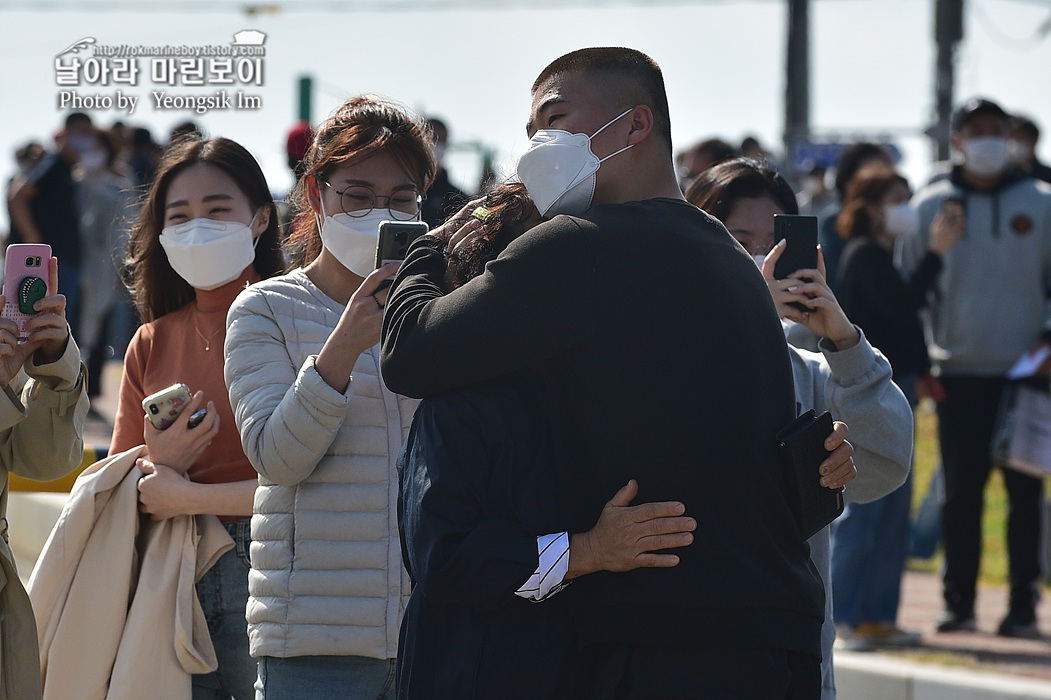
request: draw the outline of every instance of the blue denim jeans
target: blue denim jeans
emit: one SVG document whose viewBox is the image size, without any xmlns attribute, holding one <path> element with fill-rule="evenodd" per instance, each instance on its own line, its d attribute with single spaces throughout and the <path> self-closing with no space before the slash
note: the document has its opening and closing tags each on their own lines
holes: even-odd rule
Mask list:
<svg viewBox="0 0 1051 700">
<path fill-rule="evenodd" d="M 384 660 L 355 656 L 305 656 L 285 658 L 260 657 L 255 700 L 314 700 L 322 698 L 333 700 L 394 700 L 395 659 Z"/>
<path fill-rule="evenodd" d="M 835 623 L 854 627 L 863 622 L 896 623 L 900 597 L 901 581 L 905 565 L 909 537 L 912 490 L 912 469 L 903 485 L 893 492 L 870 503 L 851 503 L 831 526 L 831 565 L 834 617 Z M 915 377 L 904 377 L 899 384 L 912 407 L 916 405 L 914 391 Z"/>
<path fill-rule="evenodd" d="M 250 532 L 250 518 L 223 523 L 235 543 L 235 547 L 224 554 L 195 586 L 205 615 L 218 662 L 218 670 L 209 674 L 193 675 L 192 700 L 251 700 L 254 696 L 253 686 L 257 675 L 257 661 L 250 656 L 246 617 L 246 608 L 248 597 L 248 584 Z"/>
</svg>

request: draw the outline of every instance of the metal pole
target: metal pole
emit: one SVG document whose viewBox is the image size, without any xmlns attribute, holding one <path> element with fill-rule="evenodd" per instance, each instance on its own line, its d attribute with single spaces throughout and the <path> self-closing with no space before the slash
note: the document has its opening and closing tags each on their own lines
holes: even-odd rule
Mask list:
<svg viewBox="0 0 1051 700">
<path fill-rule="evenodd" d="M 311 124 L 312 88 L 312 77 L 308 75 L 304 75 L 299 78 L 299 119 Z"/>
<path fill-rule="evenodd" d="M 936 124 L 931 133 L 934 143 L 934 155 L 936 160 L 943 161 L 950 157 L 950 145 L 951 117 L 954 101 L 954 75 L 956 47 L 963 37 L 963 0 L 935 0 L 935 38 L 937 49 L 935 84 Z"/>
<path fill-rule="evenodd" d="M 787 162 L 791 162 L 793 147 L 796 142 L 808 138 L 810 134 L 809 119 L 809 69 L 808 65 L 809 43 L 809 0 L 788 0 L 788 27 L 786 69 L 785 127 L 784 142 Z"/>
</svg>

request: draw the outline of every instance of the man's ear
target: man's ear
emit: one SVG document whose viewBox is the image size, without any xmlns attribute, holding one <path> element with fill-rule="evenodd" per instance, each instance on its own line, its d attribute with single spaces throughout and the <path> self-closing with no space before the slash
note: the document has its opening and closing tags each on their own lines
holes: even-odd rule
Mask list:
<svg viewBox="0 0 1051 700">
<path fill-rule="evenodd" d="M 963 139 L 959 132 L 952 132 L 950 136 L 950 142 L 952 147 L 957 151 L 962 153 L 962 145 Z"/>
<path fill-rule="evenodd" d="M 645 139 L 653 129 L 654 121 L 652 110 L 647 105 L 639 105 L 632 110 L 628 117 L 630 122 L 630 126 L 628 136 L 628 145 L 634 145 L 639 143 Z"/>
</svg>

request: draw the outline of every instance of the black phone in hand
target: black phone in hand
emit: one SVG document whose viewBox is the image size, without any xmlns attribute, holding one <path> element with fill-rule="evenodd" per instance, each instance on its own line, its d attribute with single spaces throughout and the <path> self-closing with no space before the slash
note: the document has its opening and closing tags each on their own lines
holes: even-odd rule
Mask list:
<svg viewBox="0 0 1051 700">
<path fill-rule="evenodd" d="M 378 268 L 389 263 L 404 260 L 409 246 L 418 237 L 428 232 L 428 226 L 425 222 L 411 221 L 393 221 L 385 220 L 379 224 L 375 267 Z M 379 290 L 391 285 L 392 278 L 387 278 L 380 283 Z"/>
<path fill-rule="evenodd" d="M 817 217 L 800 215 L 774 215 L 774 237 L 775 245 L 784 239 L 787 245 L 775 265 L 774 275 L 775 279 L 786 279 L 799 269 L 817 269 L 817 248 L 818 226 Z M 811 310 L 799 302 L 791 302 L 792 306 L 805 313 Z"/>
</svg>

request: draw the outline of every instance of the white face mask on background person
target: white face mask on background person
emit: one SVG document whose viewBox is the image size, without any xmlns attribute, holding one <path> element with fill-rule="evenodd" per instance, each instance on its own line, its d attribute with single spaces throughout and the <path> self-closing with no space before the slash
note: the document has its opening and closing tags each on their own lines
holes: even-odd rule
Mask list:
<svg viewBox="0 0 1051 700">
<path fill-rule="evenodd" d="M 323 201 L 321 202 L 322 216 L 318 221 L 323 246 L 348 270 L 361 277 L 365 277 L 373 271 L 375 266 L 379 224 L 385 220 L 396 220 L 389 208 L 385 209 L 374 208 L 363 217 L 352 217 L 343 212 L 330 216 L 325 216 Z"/>
<path fill-rule="evenodd" d="M 760 270 L 762 269 L 763 263 L 767 255 L 751 255 L 752 258 Z"/>
<path fill-rule="evenodd" d="M 107 164 L 107 152 L 101 149 L 92 149 L 80 155 L 79 164 L 87 171 L 92 172 L 104 169 Z"/>
<path fill-rule="evenodd" d="M 90 134 L 77 133 L 66 136 L 66 145 L 80 157 L 85 153 L 94 147 L 95 140 Z"/>
<path fill-rule="evenodd" d="M 884 205 L 884 229 L 893 236 L 903 238 L 914 236 L 919 232 L 919 220 L 918 213 L 909 202 L 900 202 L 902 203 Z"/>
<path fill-rule="evenodd" d="M 1008 155 L 1007 138 L 1000 136 L 984 136 L 964 140 L 961 147 L 964 155 L 964 168 L 977 175 L 989 177 L 998 175 L 1004 171 L 1008 164 Z"/>
<path fill-rule="evenodd" d="M 195 289 L 212 290 L 237 279 L 254 260 L 258 237 L 254 237 L 251 228 L 255 221 L 255 214 L 249 225 L 234 221 L 221 221 L 205 218 L 199 218 L 164 228 L 159 239 L 170 264 L 177 274 Z"/>
<path fill-rule="evenodd" d="M 1033 146 L 1029 142 L 1016 139 L 1008 139 L 1008 151 L 1009 159 L 1013 162 L 1022 165 L 1027 165 L 1034 158 L 1034 151 Z"/>
<path fill-rule="evenodd" d="M 537 131 L 530 140 L 530 146 L 520 158 L 517 167 L 517 174 L 542 215 L 551 216 L 558 214 L 581 215 L 590 207 L 596 185 L 596 175 L 601 163 L 633 146 L 629 145 L 601 159 L 597 157 L 591 149 L 591 140 L 609 126 L 631 112 L 633 107 L 611 120 L 590 136 L 582 133 L 575 134 L 559 129 L 542 129 Z"/>
</svg>

